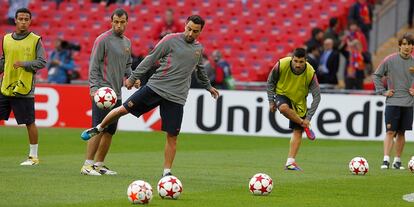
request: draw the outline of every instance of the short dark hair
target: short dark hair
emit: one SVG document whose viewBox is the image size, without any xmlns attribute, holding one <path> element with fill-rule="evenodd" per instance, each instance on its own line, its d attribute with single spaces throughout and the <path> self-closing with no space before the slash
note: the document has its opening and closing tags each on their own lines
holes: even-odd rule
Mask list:
<svg viewBox="0 0 414 207">
<path fill-rule="evenodd" d="M 124 15 L 126 16 L 126 20 L 128 20 L 128 16 L 127 12 L 123 9 L 122 8 L 118 8 L 112 13 L 111 18 L 111 20 L 113 20 L 113 16 L 115 15 L 119 17 L 123 16 Z"/>
<path fill-rule="evenodd" d="M 414 41 L 413 36 L 411 33 L 406 33 L 398 39 L 398 45 L 401 46 L 404 39 L 407 40 L 408 44 L 414 45 Z"/>
<path fill-rule="evenodd" d="M 354 20 L 349 20 L 348 23 L 348 27 L 350 27 L 352 25 L 357 25 L 359 28 L 358 22 Z"/>
<path fill-rule="evenodd" d="M 15 17 L 17 20 L 18 13 L 25 13 L 29 14 L 30 20 L 32 17 L 32 15 L 29 9 L 25 8 L 19 8 L 15 13 Z"/>
<path fill-rule="evenodd" d="M 309 53 L 311 53 L 315 50 L 319 50 L 319 47 L 315 44 L 310 44 L 307 48 L 306 52 Z"/>
<path fill-rule="evenodd" d="M 298 48 L 294 49 L 292 56 L 293 57 L 302 58 L 306 58 L 306 50 L 303 48 Z"/>
<path fill-rule="evenodd" d="M 333 27 L 337 25 L 338 21 L 338 18 L 336 17 L 332 17 L 331 19 L 330 17 L 329 23 L 329 27 Z"/>
<path fill-rule="evenodd" d="M 323 32 L 323 30 L 317 27 L 316 27 L 312 29 L 311 34 L 312 32 L 312 37 L 314 37 L 318 34 L 322 32 Z"/>
<path fill-rule="evenodd" d="M 192 15 L 188 17 L 186 22 L 189 23 L 187 22 L 191 21 L 196 24 L 200 24 L 201 26 L 201 30 L 204 27 L 205 23 L 205 21 L 201 16 L 197 15 Z"/>
</svg>

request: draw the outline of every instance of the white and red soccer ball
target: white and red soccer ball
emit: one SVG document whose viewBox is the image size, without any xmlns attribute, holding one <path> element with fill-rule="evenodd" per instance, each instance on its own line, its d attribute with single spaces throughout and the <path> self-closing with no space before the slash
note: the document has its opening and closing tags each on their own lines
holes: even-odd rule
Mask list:
<svg viewBox="0 0 414 207">
<path fill-rule="evenodd" d="M 369 168 L 369 167 L 368 163 L 366 159 L 362 157 L 354 157 L 349 163 L 349 169 L 352 174 L 357 175 L 364 175 L 368 172 Z"/>
<path fill-rule="evenodd" d="M 414 173 L 414 155 L 408 163 L 408 168 L 410 171 L 410 172 Z"/>
<path fill-rule="evenodd" d="M 173 176 L 166 176 L 159 180 L 157 187 L 158 193 L 162 199 L 163 198 L 178 199 L 183 190 L 183 187 L 181 182 L 177 177 Z"/>
<path fill-rule="evenodd" d="M 153 192 L 152 188 L 150 184 L 144 181 L 140 180 L 136 180 L 130 184 L 127 190 L 128 199 L 131 203 L 136 204 L 148 204 L 151 200 L 153 196 Z"/>
<path fill-rule="evenodd" d="M 267 174 L 261 173 L 256 173 L 250 180 L 249 185 L 249 189 L 252 194 L 257 195 L 266 195 L 270 194 L 273 188 L 273 180 Z"/>
<path fill-rule="evenodd" d="M 94 97 L 94 101 L 98 108 L 108 110 L 106 109 L 110 109 L 115 106 L 115 105 L 117 101 L 117 96 L 113 89 L 112 89 L 108 87 L 100 87 L 95 93 Z"/>
</svg>

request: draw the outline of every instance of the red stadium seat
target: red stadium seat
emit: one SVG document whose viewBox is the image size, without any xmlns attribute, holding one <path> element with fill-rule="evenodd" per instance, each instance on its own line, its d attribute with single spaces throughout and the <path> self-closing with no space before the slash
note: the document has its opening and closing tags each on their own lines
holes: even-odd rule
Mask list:
<svg viewBox="0 0 414 207">
<path fill-rule="evenodd" d="M 258 80 L 262 81 L 266 80 L 269 70 L 277 59 L 285 56 L 294 48 L 300 46 L 309 38 L 311 27 L 326 27 L 331 16 L 339 16 L 342 23 L 342 18 L 353 1 L 341 0 L 288 0 L 275 2 L 270 0 L 248 0 L 244 6 L 241 0 L 156 0 L 152 1 L 144 1 L 132 9 L 132 7 L 121 5 L 129 12 L 129 22 L 126 34 L 131 40 L 134 53 L 147 54 L 149 47 L 154 45 L 153 34 L 153 24 L 162 21 L 166 8 L 173 8 L 179 24 L 184 24 L 189 14 L 199 14 L 206 19 L 206 25 L 200 40 L 205 45 L 205 51 L 210 52 L 218 48 L 231 64 L 234 76 L 237 80 L 252 81 Z M 110 28 L 110 14 L 120 4 L 114 4 L 107 8 L 103 5 L 84 0 L 81 4 L 76 0 L 66 0 L 60 6 L 60 10 L 56 10 L 54 1 L 41 1 L 29 4 L 33 14 L 32 29 L 42 35 L 46 49 L 49 53 L 54 48 L 54 40 L 59 37 L 67 39 L 81 44 L 82 50 L 74 55 L 76 62 L 80 69 L 82 79 L 87 80 L 88 62 L 93 43 L 97 36 Z M 0 29 L 2 33 L 13 31 L 14 27 L 0 24 Z M 2 6 L 0 10 L 2 14 L 7 13 L 7 6 Z"/>
</svg>

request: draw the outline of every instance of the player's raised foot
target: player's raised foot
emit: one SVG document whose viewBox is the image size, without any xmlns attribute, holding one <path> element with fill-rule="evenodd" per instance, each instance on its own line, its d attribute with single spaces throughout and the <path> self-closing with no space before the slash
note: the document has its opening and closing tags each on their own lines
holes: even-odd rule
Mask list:
<svg viewBox="0 0 414 207">
<path fill-rule="evenodd" d="M 39 159 L 34 157 L 29 156 L 27 160 L 23 161 L 20 165 L 23 166 L 29 166 L 38 165 L 39 163 Z"/>
<path fill-rule="evenodd" d="M 293 163 L 285 166 L 285 170 L 302 171 L 302 169 L 295 163 Z"/>
<path fill-rule="evenodd" d="M 89 129 L 88 129 L 82 132 L 81 136 L 81 140 L 82 139 L 86 141 L 93 137 L 94 136 L 100 133 L 96 127 L 94 127 Z"/>
<path fill-rule="evenodd" d="M 390 163 L 387 161 L 383 161 L 382 166 L 381 164 L 381 169 L 389 169 Z"/>
<path fill-rule="evenodd" d="M 314 132 L 313 132 L 311 128 L 307 127 L 305 127 L 304 130 L 309 140 L 313 141 L 313 139 L 314 141 L 316 137 Z"/>
<path fill-rule="evenodd" d="M 96 171 L 103 175 L 117 175 L 117 172 L 109 169 L 109 168 L 104 165 L 105 166 L 95 166 L 94 164 L 94 169 L 95 167 Z"/>
<path fill-rule="evenodd" d="M 403 167 L 401 162 L 394 162 L 392 166 L 392 170 L 393 169 L 405 170 L 405 167 Z"/>
<path fill-rule="evenodd" d="M 96 166 L 90 165 L 83 165 L 80 172 L 83 175 L 100 176 L 101 176 L 101 172 L 100 174 L 95 167 Z"/>
</svg>

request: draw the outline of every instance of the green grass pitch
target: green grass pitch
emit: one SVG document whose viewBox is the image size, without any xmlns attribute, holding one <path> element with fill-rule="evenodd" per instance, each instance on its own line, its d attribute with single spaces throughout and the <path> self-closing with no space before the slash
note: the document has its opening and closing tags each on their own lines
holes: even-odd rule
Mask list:
<svg viewBox="0 0 414 207">
<path fill-rule="evenodd" d="M 414 206 L 402 199 L 402 195 L 414 192 L 414 174 L 406 170 L 379 170 L 382 154 L 382 142 L 358 141 L 316 140 L 314 143 L 304 138 L 297 160 L 298 164 L 303 168 L 304 172 L 290 172 L 283 170 L 288 149 L 289 139 L 277 139 L 258 137 L 183 134 L 179 136 L 178 150 L 173 169 L 173 173 L 182 181 L 184 190 L 179 200 L 163 200 L 157 194 L 156 185 L 162 173 L 163 153 L 165 137 L 162 132 L 117 132 L 105 164 L 117 171 L 120 175 L 93 177 L 80 175 L 80 168 L 84 161 L 85 143 L 79 137 L 81 129 L 40 128 L 39 156 L 41 162 L 39 166 L 29 167 L 18 166 L 24 160 L 28 152 L 28 143 L 25 127 L 4 127 L 0 128 L 0 206 L 44 206 L 48 207 L 71 206 L 133 206 L 128 201 L 126 193 L 128 185 L 134 180 L 142 179 L 150 183 L 154 190 L 154 197 L 148 206 L 210 206 L 282 206 L 286 207 L 311 206 L 362 206 L 366 207 L 389 206 Z M 271 176 L 274 181 L 274 191 L 268 196 L 252 196 L 248 189 L 249 178 L 260 171 Z M 371 169 L 366 176 L 353 176 L 348 171 L 348 163 L 354 156 L 364 156 L 368 161 Z M 414 143 L 406 143 L 403 161 L 405 168 L 414 147 Z"/>
</svg>

